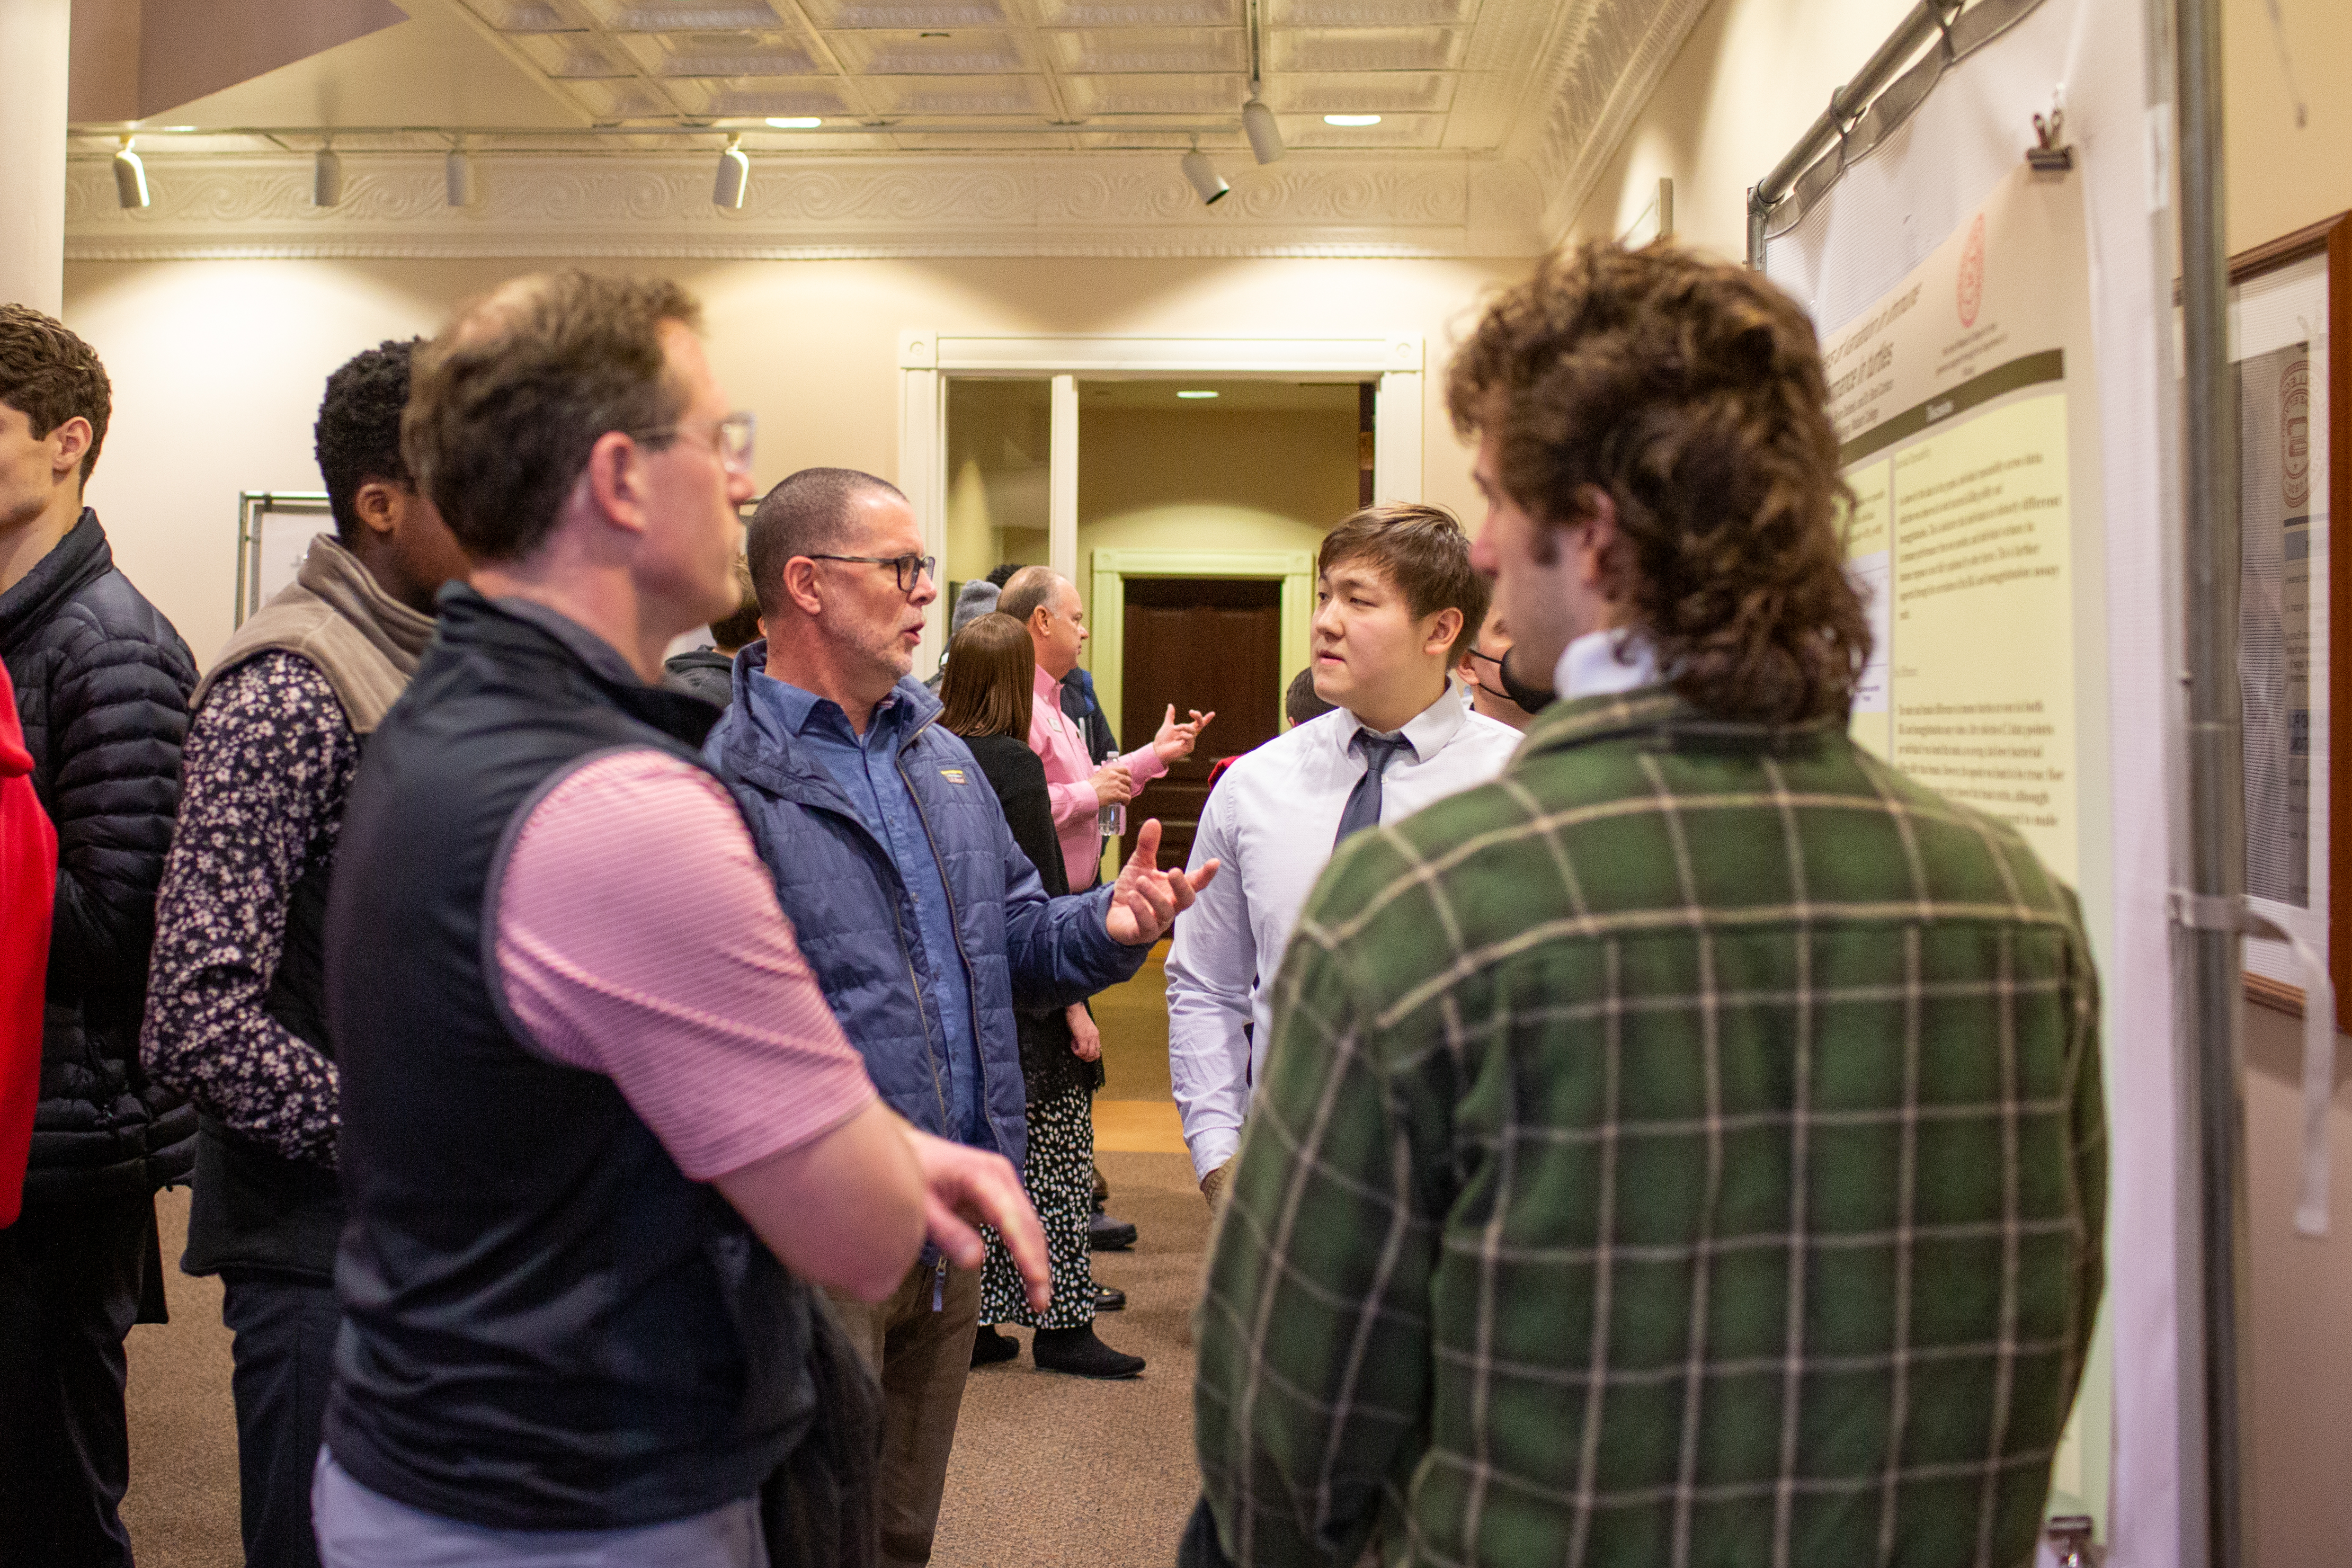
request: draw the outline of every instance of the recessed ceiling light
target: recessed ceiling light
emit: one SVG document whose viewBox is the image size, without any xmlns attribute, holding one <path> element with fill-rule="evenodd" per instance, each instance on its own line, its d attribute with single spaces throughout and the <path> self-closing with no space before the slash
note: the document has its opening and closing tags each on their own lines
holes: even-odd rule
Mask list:
<svg viewBox="0 0 2352 1568">
<path fill-rule="evenodd" d="M 1381 123 L 1381 116 L 1375 114 L 1328 114 L 1323 117 L 1325 123 L 1337 127 L 1368 127 Z"/>
<path fill-rule="evenodd" d="M 1216 390 L 1179 390 L 1176 395 L 1181 399 L 1195 400 L 1202 399 L 1214 399 L 1220 395 Z"/>
<path fill-rule="evenodd" d="M 784 118 L 768 118 L 765 122 L 769 127 L 782 130 L 796 130 L 819 128 L 823 122 L 819 117 L 788 117 Z"/>
</svg>

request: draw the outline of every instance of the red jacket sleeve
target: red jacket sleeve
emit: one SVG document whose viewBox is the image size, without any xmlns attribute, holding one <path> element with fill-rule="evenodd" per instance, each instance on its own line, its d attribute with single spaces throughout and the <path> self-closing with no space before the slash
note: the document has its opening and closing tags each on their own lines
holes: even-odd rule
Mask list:
<svg viewBox="0 0 2352 1568">
<path fill-rule="evenodd" d="M 33 760 L 25 745 L 10 682 L 0 678 L 0 1227 L 13 1224 L 18 1215 L 38 1092 L 44 995 L 58 853 L 56 834 L 37 796 L 30 776 Z"/>
</svg>

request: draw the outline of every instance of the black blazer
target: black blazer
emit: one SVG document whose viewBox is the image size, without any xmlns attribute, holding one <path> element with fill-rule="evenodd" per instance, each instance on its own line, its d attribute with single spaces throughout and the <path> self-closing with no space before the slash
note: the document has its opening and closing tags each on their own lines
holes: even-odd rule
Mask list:
<svg viewBox="0 0 2352 1568">
<path fill-rule="evenodd" d="M 1033 862 L 1049 896 L 1061 897 L 1069 893 L 1066 866 L 1053 822 L 1044 763 L 1021 738 L 999 734 L 963 737 L 999 799 L 1015 841 Z M 1083 1062 L 1073 1054 L 1071 1032 L 1063 1010 L 1015 1012 L 1026 1101 L 1034 1105 L 1075 1087 L 1099 1088 L 1101 1064 Z"/>
</svg>

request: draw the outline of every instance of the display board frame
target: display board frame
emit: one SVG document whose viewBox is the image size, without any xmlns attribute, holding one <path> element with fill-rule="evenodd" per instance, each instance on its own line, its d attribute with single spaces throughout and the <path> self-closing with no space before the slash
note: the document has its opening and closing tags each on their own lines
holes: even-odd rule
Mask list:
<svg viewBox="0 0 2352 1568">
<path fill-rule="evenodd" d="M 290 559 L 297 564 L 312 536 L 333 526 L 330 497 L 323 491 L 240 491 L 235 603 L 233 626 L 238 626 L 291 578 L 278 531 L 272 527 L 273 520 L 284 520 L 283 527 L 300 527 L 309 524 Z"/>
<path fill-rule="evenodd" d="M 2347 210 L 2242 253 L 2229 261 L 2230 291 L 2233 316 L 2246 286 L 2322 257 L 2328 337 L 2324 360 L 2315 353 L 2314 379 L 2326 386 L 2327 460 L 2326 479 L 2329 529 L 2326 565 L 2326 838 L 2325 855 L 2328 883 L 2326 905 L 2326 966 L 2337 994 L 2337 1029 L 2352 1028 L 2352 726 L 2334 722 L 2333 698 L 2338 691 L 2352 691 L 2352 549 L 2337 549 L 2333 531 L 2352 507 L 2352 355 L 2344 336 L 2352 327 L 2352 212 Z M 2245 993 L 2253 1001 L 2300 1017 L 2305 1002 L 2303 988 L 2248 968 Z"/>
</svg>

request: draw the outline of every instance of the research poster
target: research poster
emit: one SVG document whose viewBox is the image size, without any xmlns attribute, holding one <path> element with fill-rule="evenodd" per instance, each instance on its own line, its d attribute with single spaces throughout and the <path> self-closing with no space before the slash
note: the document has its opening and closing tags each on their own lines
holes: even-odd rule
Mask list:
<svg viewBox="0 0 2352 1568">
<path fill-rule="evenodd" d="M 1852 730 L 1860 742 L 1941 793 L 2016 826 L 2062 879 L 2077 879 L 2082 826 L 2078 757 L 2076 595 L 2096 562 L 2079 560 L 2074 521 L 2098 519 L 2087 263 L 2081 193 L 2074 177 L 2020 169 L 1897 286 L 1823 345 L 1832 413 L 1854 501 L 1848 541 L 1850 569 L 1869 598 L 1875 646 L 1855 700 Z"/>
</svg>

